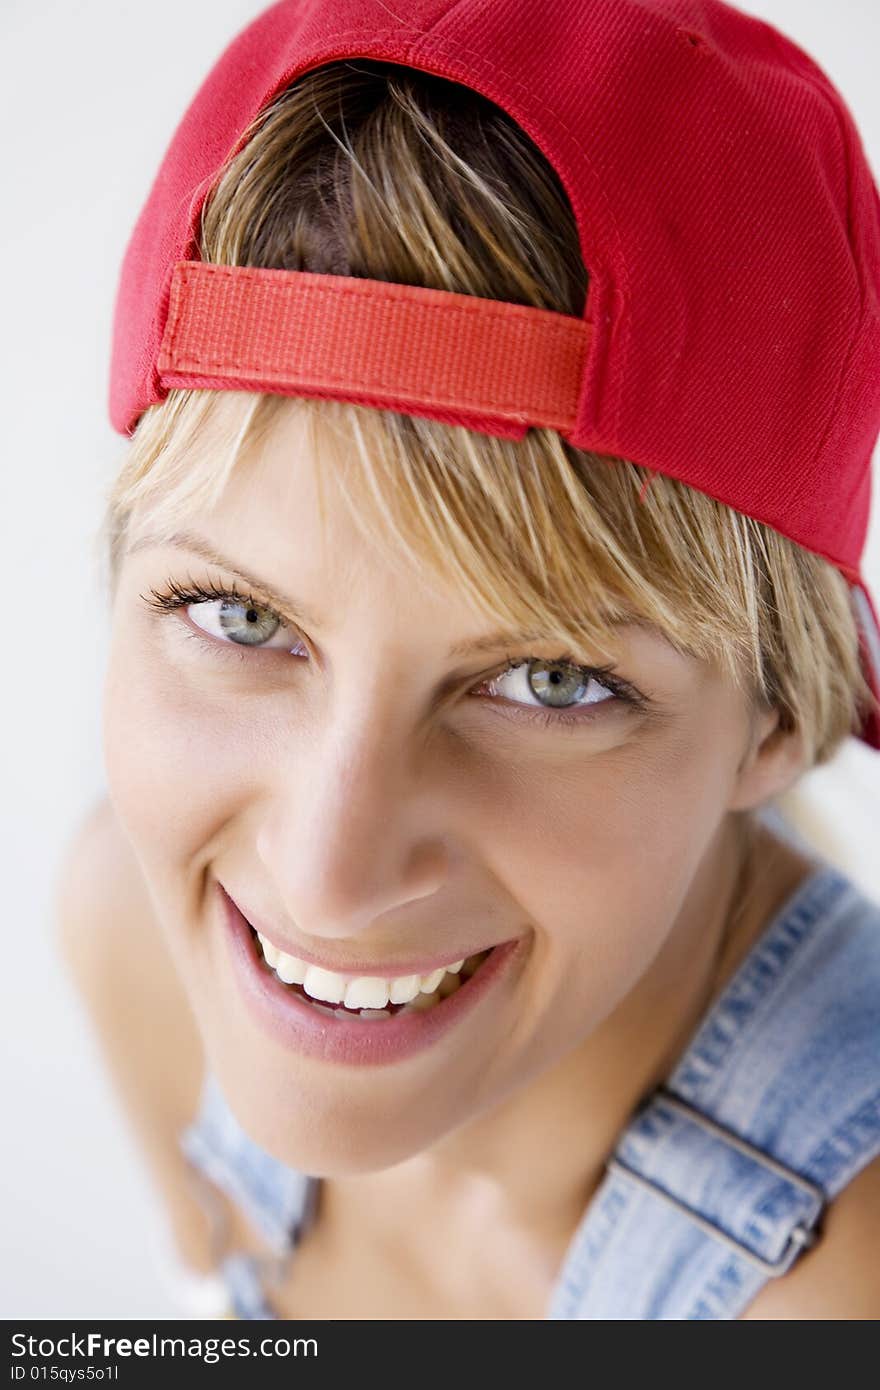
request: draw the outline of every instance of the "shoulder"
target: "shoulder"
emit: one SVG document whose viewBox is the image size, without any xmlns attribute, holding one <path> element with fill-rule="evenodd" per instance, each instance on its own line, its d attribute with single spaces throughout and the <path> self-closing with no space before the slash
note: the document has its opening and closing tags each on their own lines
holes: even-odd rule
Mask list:
<svg viewBox="0 0 880 1390">
<path fill-rule="evenodd" d="M 880 1262 L 876 1259 L 880 1244 L 880 1159 L 879 1155 L 858 1172 L 827 1207 L 821 1236 L 816 1244 L 802 1255 L 784 1276 L 767 1282 L 740 1318 L 751 1320 L 873 1320 L 880 1317 Z"/>
<path fill-rule="evenodd" d="M 111 801 L 107 795 L 103 795 L 84 811 L 74 825 L 63 847 L 55 877 L 55 898 L 61 932 L 72 926 L 77 904 L 83 896 L 97 889 L 104 882 L 106 871 L 124 866 L 131 874 L 133 855 L 126 841 Z"/>
<path fill-rule="evenodd" d="M 178 1124 L 194 1112 L 204 1067 L 203 1048 L 191 1007 L 164 935 L 141 866 L 108 798 L 103 798 L 83 815 L 65 846 L 54 881 L 56 947 L 68 975 L 108 1051 L 115 1070 L 138 1077 L 140 1085 L 155 1084 L 155 1093 Z"/>
<path fill-rule="evenodd" d="M 65 844 L 54 880 L 54 903 L 57 944 L 66 963 L 78 983 L 86 983 L 97 974 L 108 973 L 123 950 L 130 951 L 134 933 L 142 944 L 155 941 L 158 934 L 149 892 L 133 850 L 122 829 L 111 801 L 105 795 L 84 812 Z"/>
<path fill-rule="evenodd" d="M 65 845 L 56 873 L 54 887 L 56 943 L 61 959 L 101 1043 L 125 1109 L 146 1145 L 173 1221 L 174 1244 L 166 1259 L 181 1258 L 190 1269 L 204 1273 L 213 1268 L 213 1234 L 206 1207 L 193 1200 L 189 1170 L 184 1181 L 178 1137 L 197 1112 L 205 1071 L 204 1049 L 197 1025 L 163 933 L 140 865 L 109 798 L 103 797 L 82 815 Z M 211 1206 L 221 1210 L 236 1247 L 262 1250 L 233 1204 L 215 1190 Z"/>
<path fill-rule="evenodd" d="M 876 1112 L 880 1071 L 880 905 L 847 874 L 832 867 L 802 901 L 802 912 L 792 917 L 795 932 L 808 925 L 802 956 L 792 978 L 798 987 L 780 1052 L 790 1045 L 786 1077 L 799 1077 L 806 1138 L 812 1148 L 820 1134 L 846 1130 L 855 1144 L 865 1144 L 866 1162 L 828 1201 L 816 1244 L 802 1254 L 784 1277 L 769 1280 L 742 1316 L 753 1319 L 872 1319 L 880 1317 L 880 1267 L 876 1253 L 880 1243 L 880 1154 L 871 1152 L 871 1132 L 865 1128 L 864 1114 Z M 810 1154 L 805 1150 L 800 1156 L 805 1164 Z"/>
</svg>

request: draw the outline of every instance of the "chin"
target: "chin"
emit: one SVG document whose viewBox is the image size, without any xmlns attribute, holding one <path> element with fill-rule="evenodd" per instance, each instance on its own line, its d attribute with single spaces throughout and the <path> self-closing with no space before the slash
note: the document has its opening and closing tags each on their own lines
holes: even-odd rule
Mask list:
<svg viewBox="0 0 880 1390">
<path fill-rule="evenodd" d="M 327 1078 L 316 1075 L 306 1078 L 300 1068 L 274 1073 L 258 1064 L 247 1064 L 240 1056 L 236 1064 L 226 1068 L 219 1058 L 214 1073 L 237 1122 L 252 1141 L 284 1165 L 317 1177 L 343 1177 L 374 1172 L 400 1164 L 439 1141 L 451 1126 L 440 1127 L 428 1126 L 404 1123 L 410 1102 L 400 1095 L 400 1082 L 389 1078 L 385 1087 L 371 1088 L 372 1096 L 355 1099 L 359 1081 L 357 1077 L 347 1086 L 341 1083 L 336 1098 L 329 1097 Z"/>
</svg>

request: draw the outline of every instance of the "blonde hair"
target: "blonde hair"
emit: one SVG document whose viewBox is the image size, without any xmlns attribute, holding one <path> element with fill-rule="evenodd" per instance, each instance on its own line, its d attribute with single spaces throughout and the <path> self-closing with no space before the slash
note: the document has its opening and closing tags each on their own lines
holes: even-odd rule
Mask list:
<svg viewBox="0 0 880 1390">
<path fill-rule="evenodd" d="M 574 448 L 552 429 L 533 429 L 516 442 L 436 421 L 337 401 L 239 392 L 172 390 L 165 401 L 143 412 L 109 496 L 101 535 L 113 593 L 134 507 L 148 502 L 154 524 L 167 527 L 213 503 L 281 411 L 304 411 L 314 440 L 318 422 L 346 440 L 345 466 L 332 473 L 363 532 L 457 586 L 493 619 L 555 637 L 572 650 L 606 651 L 615 619 L 634 616 L 659 625 L 677 647 L 721 668 L 752 704 L 778 709 L 780 727 L 802 734 L 806 766 L 828 761 L 874 699 L 860 670 L 857 635 L 846 581 L 834 566 L 763 524 L 684 484 L 629 460 Z M 555 172 L 517 124 L 488 99 L 448 80 L 377 60 L 335 61 L 306 74 L 278 96 L 252 124 L 245 144 L 222 171 L 203 207 L 199 250 L 204 261 L 363 276 L 462 292 L 583 315 L 588 283 L 571 206 Z"/>
</svg>

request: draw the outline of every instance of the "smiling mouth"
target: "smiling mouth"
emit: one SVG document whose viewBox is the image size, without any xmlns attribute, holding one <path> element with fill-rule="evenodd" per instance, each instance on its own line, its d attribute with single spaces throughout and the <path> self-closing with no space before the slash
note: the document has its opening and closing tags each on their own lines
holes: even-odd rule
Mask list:
<svg viewBox="0 0 880 1390">
<path fill-rule="evenodd" d="M 315 981 L 326 981 L 329 972 L 320 972 L 310 980 L 308 970 L 303 981 L 284 979 L 267 956 L 265 942 L 249 922 L 248 927 L 262 969 L 266 970 L 285 988 L 296 994 L 318 1012 L 328 1015 L 381 1021 L 401 1013 L 429 1011 L 463 987 L 496 948 L 491 947 L 466 958 L 458 970 L 434 971 L 429 975 L 418 977 L 413 976 L 396 982 L 389 980 L 387 994 L 391 993 L 392 982 L 402 986 L 401 992 L 413 995 L 404 1002 L 393 1002 L 389 999 L 380 1007 L 351 1006 L 342 1001 L 321 998 L 319 991 L 323 986 Z M 284 968 L 276 950 L 274 954 L 278 966 Z M 317 991 L 313 994 L 308 991 L 310 983 Z M 272 947 L 268 946 L 269 954 L 273 954 Z"/>
</svg>

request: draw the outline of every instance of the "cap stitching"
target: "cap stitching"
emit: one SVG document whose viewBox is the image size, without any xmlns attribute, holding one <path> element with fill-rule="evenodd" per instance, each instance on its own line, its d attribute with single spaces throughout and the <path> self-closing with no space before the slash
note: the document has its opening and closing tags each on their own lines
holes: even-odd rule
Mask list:
<svg viewBox="0 0 880 1390">
<path fill-rule="evenodd" d="M 452 302 L 434 303 L 424 300 L 420 300 L 420 312 L 439 312 L 445 315 L 459 315 L 508 319 L 510 308 L 522 310 L 524 315 L 536 315 L 530 321 L 533 328 L 551 334 L 565 333 L 573 337 L 583 337 L 585 320 L 577 316 L 505 300 L 493 300 L 461 293 L 461 299 L 475 302 L 456 304 Z M 239 266 L 217 262 L 195 262 L 195 268 L 180 268 L 179 275 L 181 279 L 191 280 L 199 277 L 205 267 L 209 267 L 212 278 L 221 278 L 235 281 L 246 278 L 262 281 L 268 294 L 286 293 L 286 286 L 280 282 L 261 280 L 266 271 L 286 275 L 306 274 L 311 272 L 289 271 L 279 267 Z M 316 284 L 309 288 L 310 294 L 340 298 L 366 298 L 366 293 L 348 287 Z M 393 290 L 400 282 L 382 281 L 372 277 L 354 277 L 369 285 L 378 284 Z M 434 287 L 416 285 L 403 288 L 418 290 L 430 290 Z M 538 315 L 552 316 L 557 322 L 542 320 Z M 328 275 L 327 280 L 340 280 L 347 277 Z M 459 292 L 435 291 L 453 297 Z"/>
</svg>

